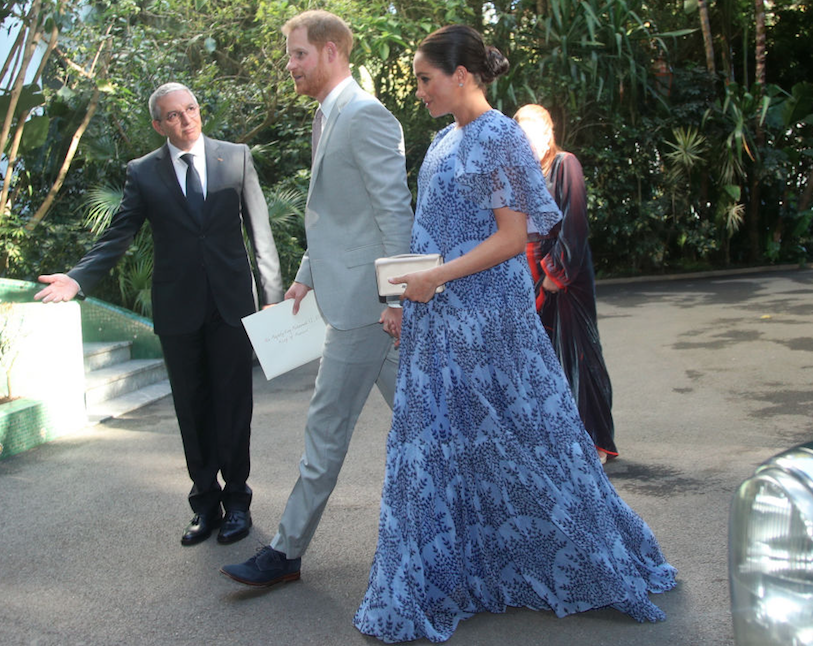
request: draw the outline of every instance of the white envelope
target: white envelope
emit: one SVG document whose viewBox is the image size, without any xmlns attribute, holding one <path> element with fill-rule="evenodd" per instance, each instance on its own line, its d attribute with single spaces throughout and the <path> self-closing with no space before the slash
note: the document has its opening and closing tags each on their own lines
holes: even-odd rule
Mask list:
<svg viewBox="0 0 813 646">
<path fill-rule="evenodd" d="M 243 318 L 242 321 L 266 377 L 269 380 L 314 360 L 321 356 L 325 339 L 326 325 L 319 310 L 313 292 L 309 291 L 301 302 L 297 316 L 292 314 L 294 299 L 289 299 Z"/>
</svg>

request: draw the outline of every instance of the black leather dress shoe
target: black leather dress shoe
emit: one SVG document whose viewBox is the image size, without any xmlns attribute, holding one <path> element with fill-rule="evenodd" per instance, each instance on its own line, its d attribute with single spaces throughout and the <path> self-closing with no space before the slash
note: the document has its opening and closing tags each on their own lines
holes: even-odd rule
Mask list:
<svg viewBox="0 0 813 646">
<path fill-rule="evenodd" d="M 217 512 L 208 514 L 202 514 L 196 513 L 190 523 L 186 528 L 181 540 L 181 544 L 185 546 L 191 546 L 206 540 L 214 529 L 220 526 L 222 522 L 222 516 L 219 510 Z"/>
<path fill-rule="evenodd" d="M 249 533 L 252 522 L 250 512 L 246 511 L 226 511 L 224 520 L 217 537 L 218 543 L 224 544 L 228 544 L 236 542 L 246 537 Z"/>
</svg>

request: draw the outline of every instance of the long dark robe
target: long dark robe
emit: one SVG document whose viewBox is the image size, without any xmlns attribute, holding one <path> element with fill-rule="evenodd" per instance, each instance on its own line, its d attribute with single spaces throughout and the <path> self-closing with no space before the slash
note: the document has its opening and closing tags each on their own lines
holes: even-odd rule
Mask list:
<svg viewBox="0 0 813 646">
<path fill-rule="evenodd" d="M 562 152 L 556 156 L 547 177 L 548 187 L 563 215 L 560 228 L 541 240 L 529 243 L 528 257 L 534 277 L 538 311 L 568 380 L 583 422 L 598 449 L 613 457 L 618 455 L 614 440 L 614 425 L 611 411 L 612 390 L 601 347 L 597 323 L 594 268 L 588 239 L 589 229 L 586 207 L 586 192 L 582 166 L 572 153 Z M 541 285 L 546 275 L 559 287 L 559 292 L 544 292 Z"/>
</svg>

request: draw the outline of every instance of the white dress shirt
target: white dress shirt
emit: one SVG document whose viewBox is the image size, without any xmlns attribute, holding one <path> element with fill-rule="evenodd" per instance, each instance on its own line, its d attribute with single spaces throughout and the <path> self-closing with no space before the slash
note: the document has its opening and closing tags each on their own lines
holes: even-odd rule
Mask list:
<svg viewBox="0 0 813 646">
<path fill-rule="evenodd" d="M 352 82 L 352 76 L 349 76 L 343 80 L 335 87 L 331 91 L 319 106 L 322 112 L 323 126 L 327 121 L 336 102 L 343 89 Z"/>
<path fill-rule="evenodd" d="M 168 145 L 170 152 L 177 179 L 185 196 L 186 194 L 186 179 L 188 166 L 181 156 L 190 152 L 194 157 L 194 165 L 200 177 L 204 200 L 207 194 L 207 179 L 204 138 L 201 135 L 195 143 L 190 151 L 183 151 L 178 148 L 168 141 Z"/>
</svg>

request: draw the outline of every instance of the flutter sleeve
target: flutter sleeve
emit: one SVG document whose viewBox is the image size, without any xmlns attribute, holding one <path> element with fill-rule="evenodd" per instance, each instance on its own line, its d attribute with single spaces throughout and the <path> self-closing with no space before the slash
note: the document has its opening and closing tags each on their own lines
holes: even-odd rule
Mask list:
<svg viewBox="0 0 813 646">
<path fill-rule="evenodd" d="M 561 212 L 547 189 L 545 178 L 526 137 L 516 122 L 494 111 L 495 117 L 474 122 L 469 126 L 475 126 L 463 139 L 455 161 L 455 179 L 463 196 L 473 202 L 478 208 L 491 210 L 504 207 L 524 214 L 532 222 L 535 230 L 545 234 L 562 219 Z"/>
<path fill-rule="evenodd" d="M 552 191 L 563 215 L 562 225 L 554 246 L 541 262 L 542 268 L 546 274 L 562 290 L 577 279 L 588 256 L 588 246 L 589 226 L 586 207 L 586 191 L 583 170 L 577 158 L 572 153 L 562 153 L 551 169 Z"/>
</svg>

